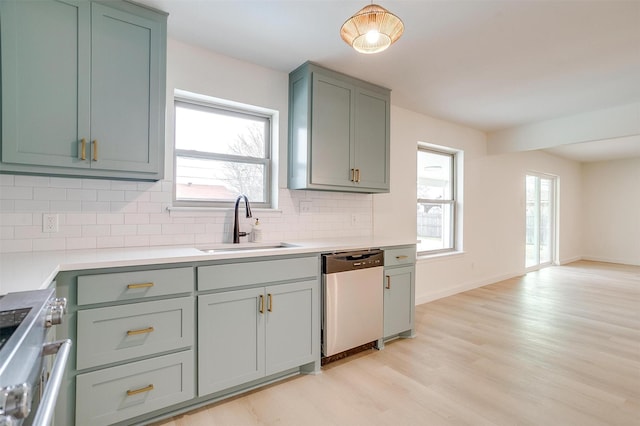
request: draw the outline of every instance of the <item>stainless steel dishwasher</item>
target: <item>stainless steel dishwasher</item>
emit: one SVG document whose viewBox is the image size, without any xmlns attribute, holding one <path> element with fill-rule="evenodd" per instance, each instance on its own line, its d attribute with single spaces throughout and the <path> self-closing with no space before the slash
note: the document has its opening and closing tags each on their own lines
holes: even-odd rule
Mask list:
<svg viewBox="0 0 640 426">
<path fill-rule="evenodd" d="M 322 281 L 323 312 L 322 325 L 322 350 L 323 356 L 328 357 L 371 342 L 383 337 L 383 251 L 378 249 L 327 254 L 322 256 L 322 266 L 323 270 Z"/>
</svg>

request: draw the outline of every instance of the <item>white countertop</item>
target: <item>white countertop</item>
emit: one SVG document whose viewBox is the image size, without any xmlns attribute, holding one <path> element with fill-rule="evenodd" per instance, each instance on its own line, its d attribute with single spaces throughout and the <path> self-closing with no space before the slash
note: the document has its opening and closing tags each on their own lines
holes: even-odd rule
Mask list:
<svg viewBox="0 0 640 426">
<path fill-rule="evenodd" d="M 343 240 L 286 241 L 287 247 L 275 248 L 264 248 L 271 243 L 222 244 L 203 247 L 217 249 L 211 253 L 204 252 L 194 247 L 150 247 L 62 251 L 48 252 L 9 253 L 0 254 L 0 295 L 14 292 L 40 289 L 48 287 L 58 272 L 89 269 L 162 264 L 268 256 L 352 250 L 415 244 L 415 240 L 368 238 L 364 239 L 351 238 Z M 229 248 L 235 248 L 235 251 L 224 251 Z"/>
</svg>

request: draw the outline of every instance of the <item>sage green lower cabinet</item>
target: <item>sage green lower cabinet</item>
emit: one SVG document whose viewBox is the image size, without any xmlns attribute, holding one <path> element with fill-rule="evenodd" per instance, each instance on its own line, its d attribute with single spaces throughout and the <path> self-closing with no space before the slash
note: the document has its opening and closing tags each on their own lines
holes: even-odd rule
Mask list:
<svg viewBox="0 0 640 426">
<path fill-rule="evenodd" d="M 319 257 L 315 252 L 291 256 L 269 256 L 211 261 L 98 269 L 61 272 L 56 277 L 56 296 L 68 298 L 68 312 L 63 323 L 56 327 L 56 338 L 71 338 L 73 346 L 55 409 L 55 424 L 66 426 L 134 425 L 144 424 L 204 405 L 299 373 L 316 373 L 320 371 L 320 272 Z"/>
<path fill-rule="evenodd" d="M 78 312 L 77 344 L 77 369 L 83 369 L 176 349 L 192 346 L 194 337 L 194 298 L 186 297 L 124 305 L 82 310 Z"/>
<path fill-rule="evenodd" d="M 414 276 L 414 267 L 402 267 L 404 268 L 389 269 L 385 271 L 384 306 L 384 336 L 388 337 L 412 330 L 413 328 L 413 314 L 414 310 L 413 303 L 414 297 L 412 297 Z"/>
<path fill-rule="evenodd" d="M 174 354 L 166 355 L 82 374 L 76 376 L 76 425 L 104 426 L 122 421 L 194 398 L 194 359 L 192 349 Z"/>
<path fill-rule="evenodd" d="M 416 249 L 413 245 L 401 247 L 385 248 L 384 257 L 384 279 L 383 283 L 384 289 L 384 340 L 389 340 L 398 337 L 414 337 L 415 297 L 415 271 Z"/>
<path fill-rule="evenodd" d="M 318 284 L 316 280 L 297 283 L 272 286 L 265 289 L 267 311 L 265 315 L 266 323 L 266 337 L 265 341 L 266 353 L 266 375 L 270 375 L 290 368 L 309 363 L 314 361 L 316 356 L 314 349 L 314 338 L 318 336 L 314 332 L 314 316 L 319 305 L 318 300 Z"/>
<path fill-rule="evenodd" d="M 317 259 L 313 257 L 312 268 L 305 271 L 298 269 L 297 273 L 289 270 L 289 274 L 311 275 L 308 279 L 263 287 L 226 291 L 198 296 L 198 395 L 203 396 L 218 392 L 294 368 L 319 361 L 319 287 Z M 247 282 L 246 271 L 254 271 L 257 277 L 268 278 L 282 274 L 283 269 L 273 269 L 274 265 L 283 266 L 277 261 L 233 265 L 240 272 L 235 279 Z M 220 267 L 198 268 L 198 288 L 208 288 L 212 286 L 206 278 L 215 279 L 214 271 L 220 271 Z"/>
<path fill-rule="evenodd" d="M 264 315 L 259 312 L 259 300 L 263 295 L 263 289 L 242 290 L 198 296 L 198 377 L 198 394 L 202 396 L 257 379 L 264 376 Z"/>
<path fill-rule="evenodd" d="M 62 324 L 55 327 L 56 338 L 71 338 L 73 345 L 55 409 L 55 425 L 70 426 L 128 424 L 139 423 L 130 419 L 152 416 L 154 412 L 194 399 L 196 393 L 195 352 L 195 283 L 193 266 L 177 265 L 159 265 L 155 266 L 100 269 L 60 272 L 56 278 L 56 294 L 68 299 L 68 312 Z"/>
</svg>

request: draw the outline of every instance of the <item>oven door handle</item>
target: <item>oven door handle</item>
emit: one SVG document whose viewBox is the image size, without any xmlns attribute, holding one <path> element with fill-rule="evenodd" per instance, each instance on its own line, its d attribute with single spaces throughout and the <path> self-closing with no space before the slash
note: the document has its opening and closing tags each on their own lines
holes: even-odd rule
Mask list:
<svg viewBox="0 0 640 426">
<path fill-rule="evenodd" d="M 43 392 L 41 401 L 35 414 L 33 425 L 50 425 L 53 415 L 62 380 L 72 344 L 71 339 L 66 339 L 50 343 L 43 346 L 43 355 L 50 355 L 57 354 L 52 368 L 50 377 Z"/>
</svg>

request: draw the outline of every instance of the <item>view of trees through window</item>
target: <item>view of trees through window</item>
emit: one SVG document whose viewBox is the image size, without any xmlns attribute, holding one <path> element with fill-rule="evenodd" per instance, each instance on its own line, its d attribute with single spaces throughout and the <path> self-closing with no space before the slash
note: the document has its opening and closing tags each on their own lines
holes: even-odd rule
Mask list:
<svg viewBox="0 0 640 426">
<path fill-rule="evenodd" d="M 450 250 L 454 249 L 454 218 L 455 210 L 454 187 L 454 154 L 433 151 L 419 148 L 417 166 L 417 222 L 418 252 L 432 252 Z"/>
<path fill-rule="evenodd" d="M 239 194 L 246 194 L 252 203 L 265 204 L 269 202 L 269 167 L 270 163 L 269 152 L 270 121 L 268 117 L 185 102 L 176 101 L 175 116 L 175 142 L 176 148 L 175 193 L 176 201 L 196 204 L 208 202 L 216 204 L 233 202 Z"/>
</svg>

